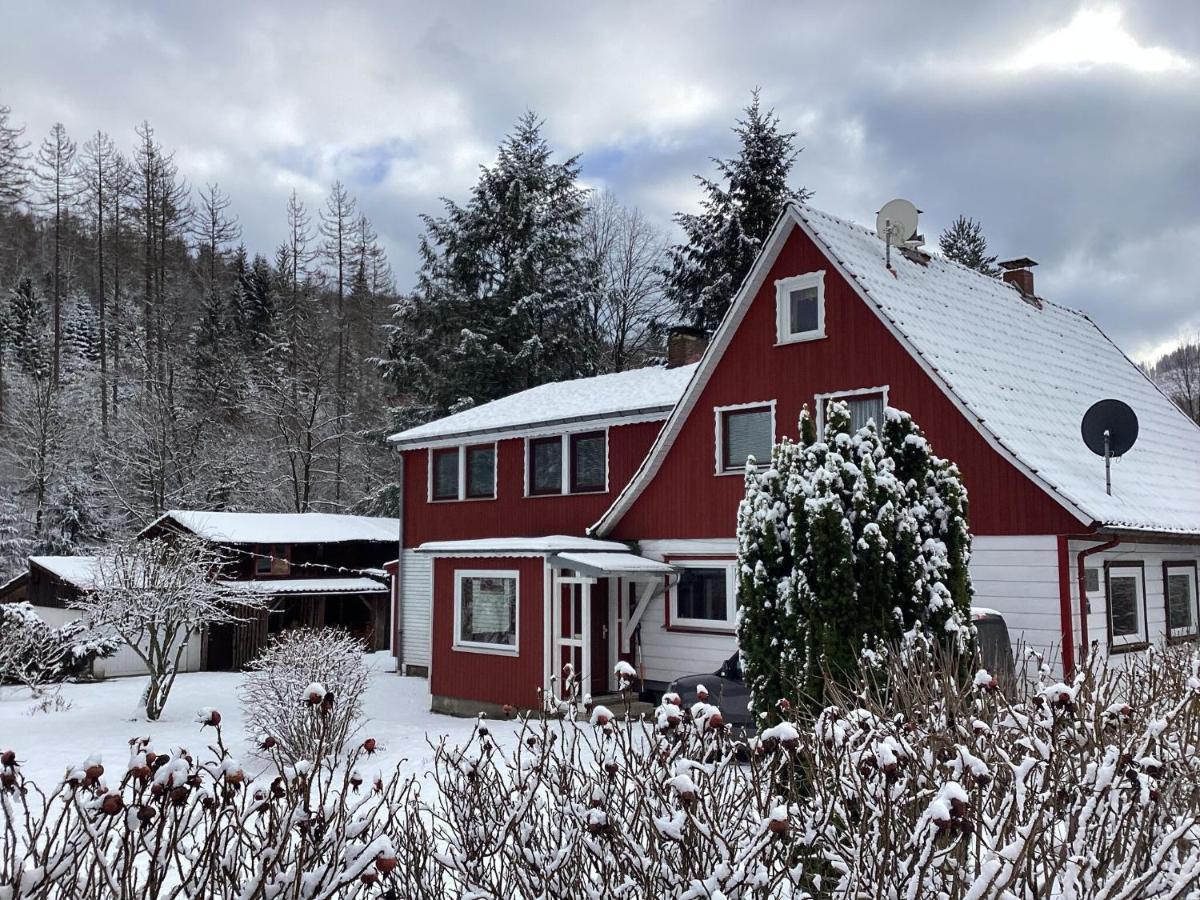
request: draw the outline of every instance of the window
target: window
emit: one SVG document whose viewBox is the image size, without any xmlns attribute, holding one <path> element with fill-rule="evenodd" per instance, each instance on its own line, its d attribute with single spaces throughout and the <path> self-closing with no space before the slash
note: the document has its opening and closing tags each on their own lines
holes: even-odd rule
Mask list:
<svg viewBox="0 0 1200 900">
<path fill-rule="evenodd" d="M 571 457 L 570 488 L 573 493 L 605 490 L 606 484 L 606 437 L 604 431 L 570 435 Z"/>
<path fill-rule="evenodd" d="M 823 432 L 828 405 L 833 402 L 843 402 L 847 404 L 852 432 L 856 432 L 866 425 L 869 420 L 873 420 L 878 429 L 882 429 L 884 422 L 884 413 L 888 400 L 888 386 L 816 395 L 817 421 L 818 432 Z"/>
<path fill-rule="evenodd" d="M 1142 563 L 1108 563 L 1106 569 L 1108 617 L 1110 640 L 1110 650 L 1137 649 L 1148 643 L 1148 636 L 1144 604 L 1143 573 Z"/>
<path fill-rule="evenodd" d="M 496 445 L 466 447 L 466 497 L 474 499 L 495 497 Z"/>
<path fill-rule="evenodd" d="M 459 496 L 459 448 L 434 450 L 432 456 L 433 463 L 432 476 L 432 496 L 434 500 L 457 500 Z"/>
<path fill-rule="evenodd" d="M 518 597 L 519 577 L 516 571 L 467 571 L 455 572 L 455 621 L 454 648 L 470 651 L 516 654 L 518 649 Z"/>
<path fill-rule="evenodd" d="M 563 492 L 562 479 L 562 437 L 552 437 L 532 440 L 528 444 L 529 464 L 529 494 L 534 495 L 558 494 Z"/>
<path fill-rule="evenodd" d="M 717 473 L 731 473 L 744 471 L 748 458 L 753 455 L 757 464 L 764 465 L 769 464 L 774 440 L 774 408 L 772 404 L 720 408 L 716 409 L 717 419 Z"/>
<path fill-rule="evenodd" d="M 607 490 L 607 434 L 604 430 L 530 439 L 527 443 L 527 496 L 546 496 L 573 493 L 603 492 Z"/>
<path fill-rule="evenodd" d="M 823 271 L 787 278 L 776 281 L 777 299 L 777 342 L 782 343 L 793 343 L 825 337 L 825 323 Z"/>
<path fill-rule="evenodd" d="M 260 545 L 255 548 L 257 555 L 254 559 L 255 574 L 269 576 L 285 576 L 290 574 L 290 548 L 286 545 Z"/>
<path fill-rule="evenodd" d="M 436 449 L 431 451 L 430 474 L 430 499 L 436 501 L 475 499 L 493 499 L 496 495 L 496 477 L 497 447 L 493 444 Z"/>
<path fill-rule="evenodd" d="M 1167 635 L 1169 639 L 1191 638 L 1197 636 L 1197 564 L 1193 562 L 1173 563 L 1164 563 L 1164 590 L 1166 606 Z"/>
<path fill-rule="evenodd" d="M 734 563 L 681 563 L 673 561 L 674 565 L 680 566 L 679 578 L 672 591 L 671 625 L 686 628 L 715 629 L 725 631 L 735 628 L 736 599 L 736 588 L 734 580 Z"/>
</svg>

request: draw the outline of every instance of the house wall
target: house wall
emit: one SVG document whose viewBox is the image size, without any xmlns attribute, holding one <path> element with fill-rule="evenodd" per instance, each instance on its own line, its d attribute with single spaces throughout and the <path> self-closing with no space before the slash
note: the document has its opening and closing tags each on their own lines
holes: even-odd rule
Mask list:
<svg viewBox="0 0 1200 900">
<path fill-rule="evenodd" d="M 403 631 L 400 657 L 406 674 L 415 674 L 410 671 L 414 666 L 425 670 L 426 675 L 430 664 L 431 620 L 433 588 L 433 559 L 427 554 L 422 554 L 410 549 L 406 549 L 401 552 L 399 589 Z"/>
<path fill-rule="evenodd" d="M 1108 608 L 1103 571 L 1105 562 L 1144 562 L 1145 609 L 1151 644 L 1159 644 L 1165 639 L 1166 615 L 1163 570 L 1163 562 L 1190 561 L 1200 565 L 1200 545 L 1194 544 L 1123 540 L 1117 547 L 1087 556 L 1085 567 L 1100 569 L 1098 592 L 1088 592 L 1088 612 L 1087 619 L 1089 644 L 1103 653 L 1109 649 L 1108 624 Z M 1079 608 L 1079 592 L 1076 571 L 1077 554 L 1082 549 L 1096 546 L 1103 541 L 1103 537 L 1094 540 L 1073 540 L 1068 543 L 1071 572 L 1070 583 L 1073 617 L 1077 617 Z M 1073 618 L 1075 640 L 1078 644 L 1080 630 L 1077 618 Z M 1112 659 L 1120 659 L 1128 655 L 1119 652 L 1112 655 Z M 1200 618 L 1200 609 L 1194 609 L 1193 614 Z"/>
<path fill-rule="evenodd" d="M 545 600 L 543 579 L 545 563 L 541 556 L 529 557 L 436 558 L 433 563 L 432 662 L 430 673 L 430 687 L 435 709 L 443 708 L 439 697 L 495 705 L 511 704 L 518 707 L 535 708 L 539 705 L 538 689 L 542 686 Z M 516 570 L 519 574 L 518 597 L 518 654 L 510 655 L 456 649 L 453 645 L 455 582 L 455 570 Z"/>
<path fill-rule="evenodd" d="M 741 475 L 715 475 L 715 407 L 775 400 L 776 436 L 797 437 L 797 422 L 802 406 L 814 407 L 814 395 L 887 385 L 889 405 L 909 411 L 928 437 L 935 452 L 959 464 L 969 493 L 971 525 L 975 534 L 1000 535 L 1046 534 L 1080 532 L 1085 526 L 989 445 L 803 232 L 794 227 L 653 478 L 606 537 L 621 539 L 675 539 L 733 535 L 743 486 Z M 826 339 L 776 346 L 775 281 L 781 278 L 824 269 Z"/>
<path fill-rule="evenodd" d="M 554 534 L 581 534 L 602 515 L 642 461 L 663 422 L 653 421 L 608 427 L 608 491 L 535 497 L 525 497 L 525 438 L 513 438 L 497 441 L 497 486 L 496 499 L 429 501 L 429 450 L 404 450 L 404 546 L 412 549 L 427 541 L 472 539 L 508 536 L 542 536 Z M 586 425 L 576 424 L 571 431 L 588 431 Z M 466 443 L 491 443 L 480 438 Z"/>
</svg>

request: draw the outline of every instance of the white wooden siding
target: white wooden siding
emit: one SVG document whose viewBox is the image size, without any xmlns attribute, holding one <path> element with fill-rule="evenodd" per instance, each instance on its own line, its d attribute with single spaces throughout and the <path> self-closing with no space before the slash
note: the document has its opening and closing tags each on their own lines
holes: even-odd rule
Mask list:
<svg viewBox="0 0 1200 900">
<path fill-rule="evenodd" d="M 1004 616 L 1015 649 L 1022 645 L 1039 650 L 1061 670 L 1062 628 L 1060 606 L 1057 538 L 1053 535 L 998 536 L 980 535 L 974 537 L 969 568 L 974 590 L 973 606 L 994 609 Z"/>
<path fill-rule="evenodd" d="M 1150 644 L 1159 644 L 1165 639 L 1166 617 L 1162 564 L 1166 561 L 1200 561 L 1200 546 L 1193 544 L 1172 544 L 1139 542 L 1123 540 L 1117 547 L 1086 557 L 1085 567 L 1099 569 L 1099 591 L 1088 591 L 1088 630 L 1090 643 L 1103 653 L 1108 648 L 1107 617 L 1108 613 L 1103 570 L 1105 562 L 1140 562 L 1144 564 L 1145 605 Z M 1071 541 L 1070 546 L 1072 609 L 1078 611 L 1078 589 L 1075 566 L 1078 552 L 1090 546 L 1097 546 L 1097 541 Z"/>
<path fill-rule="evenodd" d="M 403 663 L 407 666 L 429 666 L 431 641 L 430 629 L 432 606 L 432 557 L 405 548 L 400 557 L 400 601 L 403 614 Z"/>
</svg>

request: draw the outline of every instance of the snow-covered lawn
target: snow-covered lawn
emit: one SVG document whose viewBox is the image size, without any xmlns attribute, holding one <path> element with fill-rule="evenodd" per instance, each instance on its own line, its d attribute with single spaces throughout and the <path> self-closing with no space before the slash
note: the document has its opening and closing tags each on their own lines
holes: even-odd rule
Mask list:
<svg viewBox="0 0 1200 900">
<path fill-rule="evenodd" d="M 257 771 L 252 711 L 243 710 L 237 694 L 243 675 L 229 672 L 204 672 L 179 675 L 161 719 L 155 723 L 136 718 L 133 711 L 146 679 L 141 677 L 121 678 L 90 684 L 63 684 L 61 696 L 72 705 L 67 710 L 30 714 L 31 701 L 27 690 L 10 686 L 0 687 L 0 749 L 15 749 L 25 774 L 47 790 L 69 769 L 95 753 L 122 771 L 127 761 L 130 738 L 148 736 L 159 751 L 182 746 L 200 754 L 212 740 L 212 729 L 202 729 L 196 721 L 196 711 L 207 706 L 221 711 L 225 739 L 249 771 Z M 427 679 L 397 676 L 391 669 L 393 660 L 385 653 L 370 655 L 371 681 L 364 702 L 367 719 L 359 737 L 375 737 L 380 747 L 373 764 L 384 772 L 399 764 L 407 772 L 424 773 L 434 756 L 427 742 L 445 734 L 453 742 L 465 742 L 475 722 L 431 713 Z M 501 739 L 515 730 L 514 723 L 491 722 L 492 733 Z"/>
</svg>

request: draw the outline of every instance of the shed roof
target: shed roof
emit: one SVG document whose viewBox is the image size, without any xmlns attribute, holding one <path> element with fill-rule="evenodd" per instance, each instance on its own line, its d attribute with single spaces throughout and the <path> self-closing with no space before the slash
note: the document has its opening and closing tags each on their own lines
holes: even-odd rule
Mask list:
<svg viewBox="0 0 1200 900">
<path fill-rule="evenodd" d="M 157 526 L 174 523 L 205 540 L 217 543 L 240 544 L 265 543 L 292 544 L 330 543 L 357 541 L 398 542 L 399 528 L 398 519 L 326 513 L 265 513 L 187 510 L 170 510 L 141 533 Z"/>
</svg>

